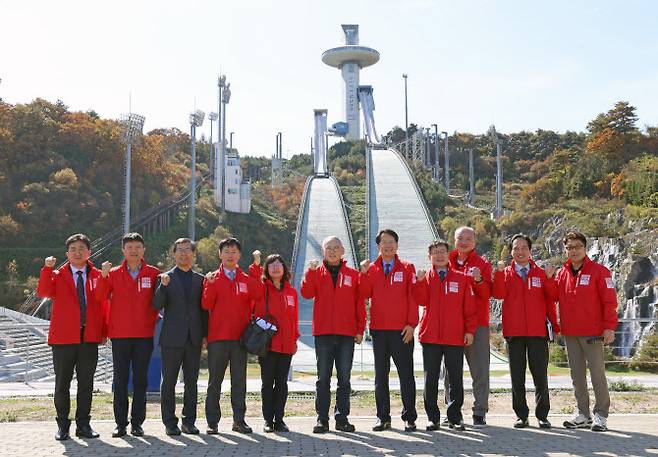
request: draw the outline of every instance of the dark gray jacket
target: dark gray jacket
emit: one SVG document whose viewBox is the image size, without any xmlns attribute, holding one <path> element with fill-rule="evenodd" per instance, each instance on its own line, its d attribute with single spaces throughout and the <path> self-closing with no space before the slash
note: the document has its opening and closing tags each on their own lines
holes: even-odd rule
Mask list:
<svg viewBox="0 0 658 457">
<path fill-rule="evenodd" d="M 192 287 L 189 300 L 187 300 L 184 288 L 175 271 L 176 267 L 166 272 L 171 278 L 168 286 L 162 286 L 159 280 L 152 301 L 152 307 L 157 310 L 163 309 L 163 322 L 160 340 L 160 347 L 183 347 L 188 339 L 194 346 L 200 346 L 203 337 L 207 337 L 208 313 L 201 306 L 204 276 L 193 271 Z"/>
</svg>

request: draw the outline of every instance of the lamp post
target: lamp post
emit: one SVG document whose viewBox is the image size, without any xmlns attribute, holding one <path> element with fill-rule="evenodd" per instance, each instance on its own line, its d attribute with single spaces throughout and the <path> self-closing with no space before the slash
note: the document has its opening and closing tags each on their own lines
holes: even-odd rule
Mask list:
<svg viewBox="0 0 658 457">
<path fill-rule="evenodd" d="M 444 134 L 444 161 L 445 185 L 446 193 L 449 194 L 450 188 L 449 160 L 448 137 L 448 132 L 443 131 L 442 134 Z"/>
<path fill-rule="evenodd" d="M 124 126 L 123 139 L 126 144 L 125 165 L 124 173 L 125 177 L 124 190 L 124 233 L 130 232 L 130 211 L 131 189 L 131 157 L 132 145 L 135 140 L 142 132 L 145 117 L 134 113 L 129 113 L 121 116 L 121 122 Z"/>
<path fill-rule="evenodd" d="M 213 134 L 213 124 L 218 118 L 218 113 L 214 112 L 209 112 L 208 117 L 210 124 L 210 137 L 209 144 L 210 142 L 209 163 L 209 167 L 211 174 L 211 181 L 214 181 L 215 167 L 214 153 Z"/>
<path fill-rule="evenodd" d="M 489 129 L 489 133 L 496 147 L 496 163 L 497 167 L 496 180 L 496 203 L 494 217 L 497 219 L 501 217 L 503 213 L 503 191 L 502 162 L 502 145 L 500 137 L 497 133 L 494 125 L 491 125 Z"/>
<path fill-rule="evenodd" d="M 189 218 L 188 225 L 188 236 L 193 242 L 195 239 L 195 217 L 196 195 L 196 128 L 202 126 L 205 115 L 203 111 L 198 110 L 190 114 L 189 119 L 191 127 L 191 168 L 190 201 L 188 214 Z"/>
<path fill-rule="evenodd" d="M 408 75 L 403 73 L 404 85 L 404 89 L 405 111 L 405 146 L 407 157 L 409 153 L 409 135 L 408 112 L 408 96 L 407 81 Z"/>
<path fill-rule="evenodd" d="M 233 138 L 234 132 L 230 132 L 229 141 L 229 150 L 232 150 L 233 148 Z"/>
<path fill-rule="evenodd" d="M 433 124 L 430 126 L 434 127 L 435 145 L 435 159 L 434 174 L 434 178 L 437 182 L 438 181 L 439 175 L 439 143 L 440 139 L 438 130 L 438 126 L 437 124 Z"/>
</svg>

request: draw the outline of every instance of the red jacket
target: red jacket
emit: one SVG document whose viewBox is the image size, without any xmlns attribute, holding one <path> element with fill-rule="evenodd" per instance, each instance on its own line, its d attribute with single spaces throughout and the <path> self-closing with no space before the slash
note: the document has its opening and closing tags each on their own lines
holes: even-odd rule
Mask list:
<svg viewBox="0 0 658 457">
<path fill-rule="evenodd" d="M 605 267 L 585 257 L 584 261 L 578 273 L 575 277 L 571 270 L 571 261 L 567 262 L 557 273 L 557 279 L 559 291 L 559 305 L 561 329 L 562 334 L 566 336 L 601 336 L 604 330 L 615 330 L 618 324 L 616 289 L 610 271 Z"/>
<path fill-rule="evenodd" d="M 202 301 L 202 308 L 209 311 L 208 336 L 208 342 L 223 340 L 232 341 L 239 340 L 250 319 L 253 302 L 258 298 L 259 290 L 258 283 L 251 278 L 237 266 L 235 280 L 231 281 L 225 273 L 223 265 L 213 273 L 215 280 L 211 284 L 206 277 L 204 283 Z"/>
<path fill-rule="evenodd" d="M 331 275 L 324 262 L 314 270 L 308 270 L 301 282 L 300 292 L 303 297 L 309 299 L 314 298 L 312 332 L 314 336 L 334 334 L 338 335 L 353 336 L 364 334 L 366 315 L 365 302 L 359 295 L 359 272 L 347 266 L 343 260 L 337 279 L 335 288 Z"/>
<path fill-rule="evenodd" d="M 263 272 L 263 267 L 254 263 L 250 264 L 248 270 L 248 275 L 252 278 L 260 282 Z"/>
<path fill-rule="evenodd" d="M 421 343 L 425 343 L 458 346 L 464 346 L 464 333 L 470 333 L 474 335 L 477 325 L 477 310 L 474 293 L 472 287 L 473 279 L 460 272 L 450 268 L 443 282 L 433 267 L 423 279 L 417 282 L 414 287 L 414 294 L 419 305 L 423 307 L 423 314 L 420 322 L 419 339 Z"/>
<path fill-rule="evenodd" d="M 254 309 L 254 316 L 268 320 L 266 316 L 266 297 L 268 301 L 268 311 L 271 317 L 269 320 L 274 322 L 277 327 L 277 332 L 272 339 L 270 351 L 285 354 L 295 354 L 297 350 L 297 340 L 300 335 L 298 323 L 298 297 L 297 292 L 290 284 L 286 282 L 281 290 L 277 289 L 269 279 L 264 283 L 258 283 L 263 293 L 260 293 Z M 267 287 L 267 293 L 264 292 Z"/>
<path fill-rule="evenodd" d="M 546 317 L 548 317 L 555 333 L 559 333 L 555 303 L 558 297 L 557 283 L 554 278 L 548 279 L 544 270 L 536 265 L 534 261 L 530 260 L 528 273 L 524 282 L 515 269 L 515 261 L 503 271 L 495 271 L 492 292 L 494 298 L 503 300 L 502 309 L 502 315 L 503 335 L 507 337 L 521 336 L 547 337 Z"/>
<path fill-rule="evenodd" d="M 149 265 L 143 260 L 137 277 L 134 281 L 128 270 L 127 263 L 124 259 L 121 265 L 111 269 L 107 278 L 99 277 L 98 286 L 94 293 L 97 299 L 104 300 L 109 299 L 106 314 L 109 338 L 149 338 L 154 336 L 158 312 L 152 308 L 152 298 L 160 270 L 153 266 Z"/>
<path fill-rule="evenodd" d="M 48 344 L 52 345 L 67 344 L 80 344 L 80 307 L 78 299 L 76 285 L 68 262 L 57 270 L 46 267 L 42 267 L 37 289 L 37 295 L 42 298 L 49 298 L 53 299 L 48 340 Z M 84 342 L 100 343 L 106 332 L 103 316 L 102 302 L 95 298 L 92 291 L 96 288 L 101 272 L 93 266 L 92 262 L 88 260 L 88 267 L 87 280 L 85 285 L 86 291 L 86 318 L 84 334 Z"/>
<path fill-rule="evenodd" d="M 370 311 L 370 330 L 401 330 L 408 325 L 414 327 L 418 324 L 419 318 L 418 306 L 413 295 L 412 286 L 415 282 L 415 265 L 400 260 L 396 254 L 393 267 L 388 276 L 384 276 L 383 262 L 380 255 L 370 266 L 367 272 L 360 274 L 359 285 L 361 299 L 371 298 Z"/>
<path fill-rule="evenodd" d="M 450 268 L 460 271 L 472 277 L 472 268 L 476 267 L 480 269 L 483 281 L 479 284 L 473 282 L 473 289 L 476 297 L 477 313 L 477 325 L 481 327 L 489 327 L 489 302 L 491 294 L 491 286 L 492 268 L 490 263 L 485 259 L 477 254 L 475 250 L 471 251 L 463 265 L 458 264 L 458 252 L 455 248 L 449 255 L 449 260 Z"/>
</svg>

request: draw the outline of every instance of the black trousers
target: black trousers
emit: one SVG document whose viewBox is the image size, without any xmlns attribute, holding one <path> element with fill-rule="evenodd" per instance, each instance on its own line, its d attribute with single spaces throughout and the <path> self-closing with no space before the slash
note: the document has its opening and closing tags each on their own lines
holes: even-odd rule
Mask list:
<svg viewBox="0 0 658 457">
<path fill-rule="evenodd" d="M 162 422 L 169 427 L 177 426 L 178 422 L 175 411 L 176 407 L 175 387 L 177 383 L 179 373 L 182 366 L 184 383 L 184 392 L 182 416 L 182 423 L 186 425 L 194 425 L 197 415 L 198 391 L 197 385 L 199 370 L 201 350 L 201 346 L 195 346 L 188 340 L 184 347 L 161 347 L 162 363 L 161 408 Z"/>
<path fill-rule="evenodd" d="M 261 375 L 262 385 L 261 390 L 263 419 L 267 422 L 279 422 L 283 420 L 288 393 L 288 388 L 287 379 L 289 371 L 291 365 L 292 355 L 279 353 L 270 351 L 267 355 L 258 358 L 261 369 Z"/>
<path fill-rule="evenodd" d="M 237 340 L 226 340 L 222 341 L 215 341 L 208 344 L 208 360 L 209 376 L 207 394 L 205 406 L 207 425 L 216 426 L 221 418 L 220 401 L 222 385 L 227 367 L 230 363 L 231 386 L 231 402 L 234 422 L 244 422 L 246 410 L 246 379 L 247 353 Z"/>
<path fill-rule="evenodd" d="M 331 398 L 330 390 L 332 373 L 335 365 L 337 380 L 336 401 L 334 411 L 334 416 L 337 423 L 347 423 L 350 412 L 351 383 L 350 378 L 353 361 L 354 348 L 355 342 L 352 336 L 330 334 L 315 336 L 315 349 L 318 378 L 316 382 L 316 394 L 315 407 L 318 420 L 327 421 Z"/>
<path fill-rule="evenodd" d="M 457 424 L 463 421 L 461 410 L 464 401 L 463 380 L 463 368 L 464 348 L 460 346 L 443 345 L 423 343 L 423 358 L 425 382 L 424 395 L 424 405 L 429 421 L 434 422 L 440 422 L 440 411 L 438 405 L 438 386 L 442 359 L 445 363 L 450 389 L 449 399 L 447 405 L 447 418 L 452 423 Z"/>
<path fill-rule="evenodd" d="M 112 343 L 113 367 L 113 401 L 115 421 L 118 426 L 126 427 L 128 423 L 128 389 L 129 375 L 132 370 L 133 397 L 130 422 L 133 425 L 140 425 L 144 422 L 146 415 L 146 392 L 148 381 L 148 370 L 153 349 L 153 338 L 113 338 Z"/>
<path fill-rule="evenodd" d="M 515 337 L 507 337 L 509 363 L 512 383 L 513 408 L 518 418 L 527 419 L 529 414 L 529 410 L 526 400 L 525 380 L 526 376 L 526 359 L 533 378 L 535 389 L 535 415 L 538 419 L 546 420 L 550 409 L 550 404 L 547 373 L 548 359 L 548 343 L 545 337 Z"/>
<path fill-rule="evenodd" d="M 390 359 L 392 358 L 396 366 L 400 382 L 400 387 L 403 406 L 401 420 L 414 422 L 417 418 L 417 413 L 415 405 L 416 397 L 416 387 L 413 368 L 413 355 L 414 341 L 404 344 L 401 334 L 401 330 L 371 330 L 375 369 L 375 390 L 377 417 L 383 421 L 391 421 L 390 408 L 389 375 L 390 371 Z"/>
<path fill-rule="evenodd" d="M 56 420 L 59 426 L 69 427 L 71 422 L 69 418 L 70 408 L 70 387 L 74 371 L 77 378 L 77 393 L 76 398 L 77 404 L 75 416 L 77 428 L 89 424 L 92 399 L 94 375 L 96 370 L 98 358 L 98 343 L 82 343 L 75 344 L 51 345 L 55 378 L 54 404 L 56 411 Z"/>
</svg>

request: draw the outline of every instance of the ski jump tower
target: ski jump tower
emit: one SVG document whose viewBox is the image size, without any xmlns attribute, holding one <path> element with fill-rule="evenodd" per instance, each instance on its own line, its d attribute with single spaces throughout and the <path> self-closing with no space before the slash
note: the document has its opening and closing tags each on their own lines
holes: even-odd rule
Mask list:
<svg viewBox="0 0 658 457">
<path fill-rule="evenodd" d="M 323 53 L 322 58 L 323 63 L 341 70 L 342 76 L 345 84 L 344 89 L 345 120 L 348 125 L 347 139 L 354 140 L 360 139 L 360 123 L 358 90 L 360 69 L 373 65 L 379 61 L 380 56 L 379 52 L 371 48 L 359 45 L 359 39 L 358 24 L 343 24 L 342 26 L 345 36 L 345 46 L 329 49 Z"/>
</svg>

